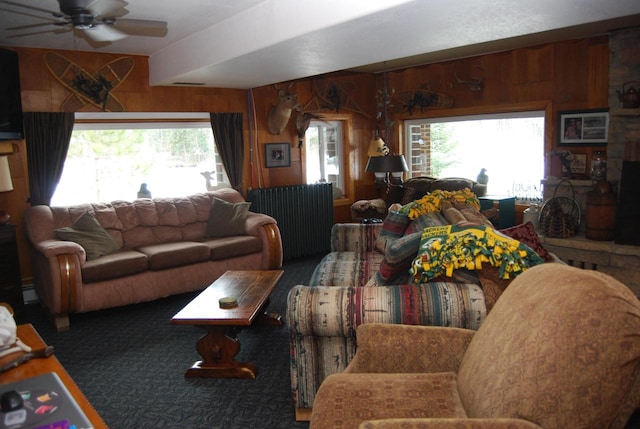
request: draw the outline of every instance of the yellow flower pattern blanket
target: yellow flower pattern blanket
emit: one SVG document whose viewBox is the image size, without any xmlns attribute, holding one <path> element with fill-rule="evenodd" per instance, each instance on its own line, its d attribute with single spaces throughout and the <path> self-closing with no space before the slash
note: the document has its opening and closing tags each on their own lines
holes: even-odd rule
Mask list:
<svg viewBox="0 0 640 429">
<path fill-rule="evenodd" d="M 544 262 L 538 254 L 527 246 L 487 226 L 468 226 L 448 225 L 444 226 L 428 227 L 423 230 L 418 255 L 413 261 L 410 272 L 415 283 L 427 282 L 431 279 L 443 275 L 451 278 L 454 270 L 461 268 L 472 270 L 481 270 L 483 262 L 499 268 L 499 278 L 504 279 L 510 279 L 529 268 Z"/>
<path fill-rule="evenodd" d="M 400 213 L 408 215 L 410 220 L 414 220 L 424 214 L 434 212 L 441 211 L 442 202 L 447 201 L 451 203 L 464 203 L 473 207 L 477 210 L 481 209 L 478 197 L 468 188 L 458 191 L 450 191 L 436 190 L 426 194 L 421 198 L 405 205 L 400 209 Z"/>
</svg>

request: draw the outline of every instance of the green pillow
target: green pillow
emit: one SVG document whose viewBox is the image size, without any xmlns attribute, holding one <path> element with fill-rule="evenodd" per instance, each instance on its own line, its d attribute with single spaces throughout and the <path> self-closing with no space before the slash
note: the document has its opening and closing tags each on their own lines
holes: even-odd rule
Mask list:
<svg viewBox="0 0 640 429">
<path fill-rule="evenodd" d="M 231 203 L 221 199 L 214 197 L 209 216 L 205 233 L 207 237 L 222 237 L 238 235 L 244 235 L 244 225 L 251 202 Z"/>
<path fill-rule="evenodd" d="M 60 240 L 72 241 L 83 247 L 86 253 L 86 258 L 88 261 L 96 259 L 101 256 L 109 254 L 118 249 L 117 243 L 100 224 L 90 212 L 84 212 L 72 226 L 60 228 L 55 230 L 56 235 Z"/>
</svg>

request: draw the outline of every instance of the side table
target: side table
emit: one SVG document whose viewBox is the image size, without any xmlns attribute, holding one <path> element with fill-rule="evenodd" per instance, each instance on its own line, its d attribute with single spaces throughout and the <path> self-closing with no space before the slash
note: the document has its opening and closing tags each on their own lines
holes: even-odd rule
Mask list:
<svg viewBox="0 0 640 429">
<path fill-rule="evenodd" d="M 0 302 L 8 302 L 12 307 L 16 317 L 22 316 L 24 309 L 24 303 L 22 285 L 16 238 L 16 227 L 11 224 L 0 225 Z"/>
<path fill-rule="evenodd" d="M 57 374 L 75 400 L 92 424 L 94 429 L 107 429 L 108 427 L 61 364 L 57 359 L 54 354 L 46 358 L 33 359 L 17 367 L 0 374 L 0 391 L 2 385 L 43 374 L 53 372 Z M 18 325 L 17 332 L 17 336 L 34 351 L 40 350 L 46 348 L 45 343 L 31 324 Z M 20 352 L 0 358 L 0 366 L 6 364 L 25 352 Z"/>
</svg>

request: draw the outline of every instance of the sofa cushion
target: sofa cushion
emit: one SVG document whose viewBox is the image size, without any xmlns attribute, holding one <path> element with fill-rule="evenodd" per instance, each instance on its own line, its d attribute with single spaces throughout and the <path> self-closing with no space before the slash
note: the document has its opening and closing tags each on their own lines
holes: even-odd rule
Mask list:
<svg viewBox="0 0 640 429">
<path fill-rule="evenodd" d="M 439 373 L 409 373 L 401 374 L 377 373 L 374 378 L 371 373 L 360 373 L 338 374 L 327 377 L 319 389 L 313 409 L 311 424 L 326 427 L 357 428 L 365 420 L 421 418 L 462 419 L 468 418 L 457 391 L 456 374 L 452 372 L 443 372 Z M 398 423 L 397 428 L 412 427 L 428 427 L 431 425 L 409 426 Z M 322 421 L 331 421 L 332 423 L 322 426 Z M 452 423 L 450 427 L 460 427 Z"/>
<path fill-rule="evenodd" d="M 158 270 L 200 262 L 205 261 L 210 259 L 210 248 L 206 244 L 195 242 L 175 242 L 171 243 L 165 243 L 142 246 L 136 249 L 140 252 L 144 253 L 149 258 L 149 269 Z"/>
<path fill-rule="evenodd" d="M 56 229 L 55 232 L 59 239 L 63 240 L 76 242 L 84 248 L 86 253 L 86 258 L 88 261 L 96 259 L 101 256 L 106 255 L 118 249 L 118 246 L 115 241 L 90 212 L 86 212 L 77 219 L 77 221 L 71 226 Z"/>
<path fill-rule="evenodd" d="M 224 237 L 201 241 L 210 248 L 210 258 L 213 260 L 220 260 L 245 255 L 262 251 L 262 240 L 253 236 L 244 236 Z"/>
<path fill-rule="evenodd" d="M 140 252 L 133 250 L 119 250 L 86 263 L 82 268 L 82 278 L 84 283 L 94 282 L 131 275 L 137 273 L 142 272 L 148 269 L 148 259 L 146 255 Z"/>
<path fill-rule="evenodd" d="M 251 202 L 231 203 L 224 200 L 214 197 L 211 207 L 205 233 L 207 237 L 224 237 L 244 234 L 244 225 Z"/>
</svg>

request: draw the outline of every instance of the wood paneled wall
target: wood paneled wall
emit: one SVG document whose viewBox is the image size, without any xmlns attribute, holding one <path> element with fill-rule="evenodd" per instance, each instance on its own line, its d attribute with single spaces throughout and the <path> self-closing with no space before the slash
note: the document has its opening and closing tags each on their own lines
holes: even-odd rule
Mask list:
<svg viewBox="0 0 640 429">
<path fill-rule="evenodd" d="M 431 117 L 518 110 L 525 108 L 545 109 L 547 113 L 546 147 L 549 151 L 557 145 L 556 119 L 558 111 L 607 107 L 609 49 L 606 35 L 490 54 L 470 58 L 387 72 L 388 89 L 397 93 L 404 90 L 431 88 L 454 98 L 453 108 L 408 112 L 390 108 L 390 118 L 396 123 L 388 142 L 393 152 L 398 152 L 402 120 L 423 116 Z M 132 73 L 113 93 L 123 104 L 127 111 L 170 112 L 243 112 L 245 122 L 245 165 L 244 188 L 281 186 L 303 182 L 302 150 L 297 149 L 297 139 L 293 119 L 281 135 L 270 135 L 266 121 L 268 111 L 278 98 L 274 86 L 259 87 L 250 91 L 230 89 L 191 87 L 150 87 L 148 81 L 148 59 L 144 56 L 133 56 L 135 63 Z M 372 175 L 365 173 L 368 144 L 376 127 L 377 97 L 383 86 L 383 76 L 345 71 L 315 78 L 315 84 L 324 79 L 346 88 L 362 113 L 341 109 L 337 112 L 327 111 L 326 115 L 336 114 L 348 119 L 349 127 L 345 155 L 350 168 L 349 199 L 354 200 L 375 197 Z M 54 79 L 44 65 L 43 56 L 47 50 L 37 49 L 7 48 L 16 50 L 19 55 L 23 111 L 57 111 L 70 93 Z M 0 194 L 0 207 L 7 207 L 13 221 L 18 227 L 22 275 L 26 284 L 32 279 L 26 243 L 21 228 L 23 210 L 27 207 L 28 188 L 26 154 L 24 141 L 15 141 L 16 150 L 9 158 L 15 191 Z M 291 167 L 264 169 L 264 143 L 289 142 L 291 146 Z M 85 52 L 56 51 L 90 72 L 123 55 Z M 297 80 L 290 90 L 298 93 L 298 100 L 304 107 L 315 95 L 314 78 Z M 468 86 L 457 82 L 456 75 L 464 81 L 484 76 L 483 91 L 471 91 Z M 560 161 L 550 157 L 546 167 L 547 175 L 560 175 Z M 337 210 L 341 217 L 348 217 L 348 205 L 342 205 Z M 599 148 L 588 148 L 576 148 L 587 154 Z"/>
</svg>

